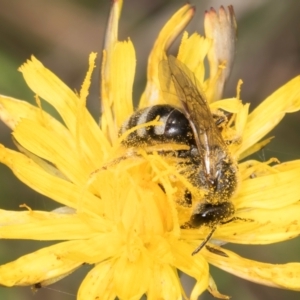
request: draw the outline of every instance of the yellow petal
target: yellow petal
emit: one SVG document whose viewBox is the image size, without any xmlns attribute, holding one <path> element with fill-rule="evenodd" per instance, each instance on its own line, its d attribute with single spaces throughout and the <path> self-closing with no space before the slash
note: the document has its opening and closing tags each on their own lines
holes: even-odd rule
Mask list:
<svg viewBox="0 0 300 300">
<path fill-rule="evenodd" d="M 107 141 L 104 137 L 98 126 L 89 113 L 86 108 L 82 109 L 79 97 L 68 87 L 54 74 L 43 66 L 36 58 L 32 57 L 32 59 L 28 61 L 20 67 L 20 69 L 28 86 L 39 96 L 45 100 L 55 108 L 61 116 L 73 136 L 80 140 L 80 144 L 84 148 L 81 150 L 92 149 L 103 149 L 103 146 L 107 146 Z M 80 114 L 84 121 L 84 134 L 79 132 L 80 136 L 78 138 L 78 111 L 83 110 Z"/>
<path fill-rule="evenodd" d="M 239 164 L 240 178 L 241 182 L 242 182 L 249 179 L 254 179 L 254 178 L 272 174 L 279 173 L 278 171 L 287 171 L 293 169 L 293 168 L 288 167 L 286 168 L 278 169 L 277 166 L 272 166 L 272 164 L 277 164 L 280 162 L 275 158 L 271 158 L 270 160 L 262 162 L 254 160 L 248 160 L 244 162 Z M 300 166 L 299 162 L 296 166 L 298 169 Z"/>
<path fill-rule="evenodd" d="M 31 285 L 59 277 L 59 280 L 63 274 L 69 274 L 77 268 L 82 265 L 82 262 L 74 261 L 68 259 L 68 251 L 78 244 L 80 242 L 74 241 L 72 242 L 65 242 L 44 248 L 29 254 L 23 256 L 12 262 L 0 266 L 0 285 L 8 286 L 19 285 L 23 286 L 26 285 Z"/>
<path fill-rule="evenodd" d="M 239 111 L 235 112 L 237 113 L 235 123 L 235 127 L 236 133 L 238 137 L 242 137 L 244 131 L 246 126 L 247 126 L 247 121 L 249 109 L 249 104 L 247 104 L 240 106 L 240 107 Z"/>
<path fill-rule="evenodd" d="M 211 46 L 211 40 L 202 37 L 196 33 L 192 34 L 189 38 L 187 33 L 185 32 L 182 39 L 179 49 L 177 58 L 186 65 L 195 76 L 202 86 L 204 81 L 205 71 L 204 60 Z"/>
<path fill-rule="evenodd" d="M 243 152 L 238 158 L 240 159 L 238 160 L 242 160 L 247 157 L 259 151 L 264 148 L 267 144 L 269 144 L 274 137 L 269 137 L 271 138 L 267 138 L 261 141 L 256 143 Z M 244 125 L 243 130 L 245 127 Z M 239 147 L 234 147 L 237 148 Z M 245 124 L 246 126 L 246 123 Z"/>
<path fill-rule="evenodd" d="M 119 256 L 124 250 L 122 243 L 122 236 L 120 236 L 119 232 L 109 232 L 109 229 L 103 227 L 99 227 L 103 224 L 97 223 L 98 227 L 94 227 L 95 236 L 91 238 L 84 238 L 81 243 L 70 249 L 68 254 L 68 258 L 77 261 L 82 261 L 89 264 L 96 264 L 111 258 Z M 100 228 L 103 232 L 96 232 Z"/>
<path fill-rule="evenodd" d="M 132 105 L 132 88 L 135 70 L 135 61 L 136 61 L 134 49 L 131 41 L 125 42 L 118 42 L 118 29 L 119 19 L 122 7 L 122 1 L 113 1 L 112 7 L 108 21 L 103 54 L 101 76 L 101 107 L 102 115 L 101 120 L 102 130 L 109 139 L 111 141 L 115 141 L 118 134 L 118 129 L 126 117 L 131 114 L 133 110 Z M 119 108 L 123 106 L 123 110 Z"/>
<path fill-rule="evenodd" d="M 275 169 L 275 173 L 255 178 L 250 178 L 241 182 L 240 191 L 233 200 L 234 203 L 237 209 L 242 208 L 268 208 L 272 207 L 272 209 L 279 208 L 295 203 L 300 199 L 300 191 L 298 179 L 300 176 L 300 167 L 280 172 Z"/>
<path fill-rule="evenodd" d="M 109 61 L 112 59 L 108 56 L 111 54 L 115 45 L 115 44 L 118 40 L 118 25 L 121 12 L 122 8 L 123 1 L 121 0 L 116 0 L 112 2 L 112 5 L 107 25 L 104 48 L 107 55 L 108 55 L 107 59 Z M 110 72 L 109 67 L 109 65 L 106 65 L 102 67 L 106 68 L 105 69 L 104 73 L 106 77 L 107 76 L 106 72 Z"/>
<path fill-rule="evenodd" d="M 76 151 L 77 149 L 76 140 L 70 135 L 64 139 L 50 128 L 46 128 L 42 126 L 39 126 L 34 122 L 24 119 L 16 128 L 13 135 L 22 146 L 34 154 L 52 163 L 57 168 L 71 181 L 78 185 L 82 185 L 86 183 L 91 173 L 100 166 L 101 159 L 98 158 L 97 162 L 91 160 L 90 158 L 82 157 L 80 152 Z M 65 154 L 69 152 L 69 156 Z"/>
<path fill-rule="evenodd" d="M 145 91 L 143 94 L 139 103 L 139 107 L 145 107 L 157 104 L 164 98 L 161 92 L 158 72 L 159 64 L 162 60 L 166 58 L 166 52 L 175 39 L 191 20 L 194 14 L 195 9 L 190 4 L 186 4 L 173 15 L 160 32 L 158 37 L 149 56 L 148 60 L 147 77 L 147 83 Z"/>
<path fill-rule="evenodd" d="M 86 276 L 82 282 L 78 292 L 77 299 L 79 300 L 94 299 L 113 300 L 117 297 L 113 283 L 114 267 L 114 260 L 107 260 L 95 266 Z"/>
<path fill-rule="evenodd" d="M 274 168 L 276 170 L 283 171 L 281 172 L 293 170 L 296 168 L 297 170 L 300 166 L 300 160 L 292 160 L 294 161 L 290 161 L 275 165 Z"/>
<path fill-rule="evenodd" d="M 208 265 L 206 261 L 202 255 L 196 255 L 192 256 L 191 254 L 195 248 L 194 244 L 189 245 L 180 241 L 173 241 L 172 244 L 172 251 L 174 259 L 173 264 L 176 268 L 182 271 L 192 277 L 193 277 L 200 282 L 205 285 L 205 288 L 207 288 L 209 275 L 209 270 Z"/>
<path fill-rule="evenodd" d="M 33 189 L 42 194 L 64 205 L 95 215 L 99 214 L 100 216 L 103 209 L 103 204 L 98 197 L 87 191 L 85 187 L 80 187 L 62 179 L 51 175 L 37 165 L 30 159 L 19 153 L 8 149 L 0 145 L 0 161 L 8 166 L 20 180 Z"/>
<path fill-rule="evenodd" d="M 223 225 L 222 228 L 216 232 L 215 237 L 218 239 L 241 244 L 269 244 L 287 240 L 294 238 L 300 235 L 300 226 L 299 222 L 300 204 L 296 203 L 296 204 L 287 206 L 279 209 L 274 209 L 271 207 L 268 209 L 255 209 L 242 213 L 242 212 L 237 215 L 243 219 L 241 220 L 233 221 L 236 223 Z"/>
<path fill-rule="evenodd" d="M 245 151 L 251 146 L 257 142 L 275 127 L 279 123 L 286 113 L 294 112 L 300 110 L 300 76 L 293 79 L 280 88 L 260 104 L 249 116 L 247 121 L 247 125 L 243 134 L 243 140 L 240 148 L 237 154 L 241 155 Z"/>
<path fill-rule="evenodd" d="M 220 258 L 221 257 L 204 249 L 205 256 L 211 264 L 221 269 L 247 280 L 272 287 L 283 288 L 294 290 L 300 290 L 300 263 L 276 264 L 272 264 L 262 263 L 247 259 L 241 257 L 226 249 L 221 250 L 228 256 Z"/>
<path fill-rule="evenodd" d="M 227 99 L 223 99 L 219 101 L 215 101 L 211 103 L 210 102 L 210 106 L 211 110 L 215 110 L 220 109 L 224 110 L 228 112 L 237 113 L 241 111 L 244 107 L 239 99 L 235 98 L 229 98 Z"/>
<path fill-rule="evenodd" d="M 210 277 L 208 290 L 215 298 L 222 299 L 230 299 L 230 297 L 222 294 L 220 293 L 219 292 L 215 283 L 215 282 L 211 276 Z"/>
<path fill-rule="evenodd" d="M 25 133 L 24 137 L 27 142 L 28 135 L 30 138 L 30 133 L 35 131 L 39 126 L 43 126 L 50 130 L 56 134 L 60 141 L 64 141 L 70 139 L 70 134 L 66 128 L 59 122 L 52 117 L 44 111 L 37 107 L 35 107 L 27 102 L 8 97 L 0 96 L 0 117 L 11 129 L 15 129 L 18 124 L 24 119 L 28 119 L 32 121 L 34 125 Z M 19 144 L 17 142 L 17 148 L 25 154 L 31 156 L 37 162 L 46 170 L 51 173 L 63 177 L 63 175 L 59 171 L 49 164 L 48 164 L 32 154 Z M 41 146 L 41 142 L 39 141 L 39 145 Z M 35 128 L 35 130 L 31 129 Z"/>
<path fill-rule="evenodd" d="M 83 152 L 81 147 L 78 147 L 77 142 L 73 135 L 72 136 L 66 127 L 40 108 L 32 105 L 27 102 L 16 99 L 3 96 L 0 96 L 0 118 L 12 129 L 16 129 L 14 135 L 22 144 L 21 140 L 25 141 L 24 144 L 27 149 L 40 156 L 52 162 L 54 157 L 47 156 L 47 158 L 41 154 L 37 154 L 39 148 L 46 148 L 42 145 L 52 142 L 50 136 L 56 135 L 54 139 L 58 140 L 55 145 L 53 141 L 51 148 L 61 145 L 70 145 L 67 147 L 58 147 L 62 150 L 61 155 L 64 155 L 65 160 L 65 153 L 76 153 L 84 156 L 84 160 L 81 158 L 77 160 L 86 162 L 89 166 L 93 166 L 88 173 L 100 166 L 100 162 L 102 158 L 101 148 L 94 148 L 92 142 Z M 30 139 L 32 139 L 31 134 L 33 134 L 37 140 L 38 147 L 33 149 L 36 145 L 30 144 Z M 102 149 L 105 151 L 106 140 L 102 140 Z M 23 119 L 28 119 L 27 124 Z M 39 130 L 40 128 L 45 131 L 41 132 Z M 19 123 L 18 130 L 16 128 Z M 82 135 L 86 135 L 83 131 Z M 44 143 L 40 143 L 42 139 Z M 20 122 L 23 120 L 24 123 Z M 49 166 L 46 168 L 50 169 Z"/>
<path fill-rule="evenodd" d="M 41 158 L 29 151 L 23 147 L 14 139 L 13 140 L 14 142 L 19 151 L 29 158 L 31 159 L 39 166 L 44 170 L 50 174 L 65 180 L 68 180 L 66 176 L 49 162 L 47 162 Z"/>
<path fill-rule="evenodd" d="M 149 283 L 151 276 L 151 259 L 145 255 L 144 251 L 142 251 L 136 261 L 132 261 L 125 256 L 120 257 L 116 262 L 115 267 L 115 271 L 113 279 L 113 283 L 117 294 L 120 299 L 140 299 L 143 294 L 147 291 Z M 126 276 L 124 276 L 123 270 L 126 270 Z"/>
<path fill-rule="evenodd" d="M 43 240 L 57 240 L 80 239 L 87 239 L 95 235 L 88 223 L 84 222 L 83 218 L 76 215 L 68 215 L 56 213 L 37 211 L 10 211 L 0 210 L 0 221 L 1 219 L 0 236 L 3 239 L 20 239 Z"/>
<path fill-rule="evenodd" d="M 130 40 L 126 42 L 116 42 L 110 54 L 110 61 L 105 61 L 105 63 L 109 68 L 110 72 L 105 77 L 103 73 L 102 85 L 103 93 L 105 95 L 102 101 L 103 116 L 102 117 L 102 128 L 108 132 L 111 141 L 115 141 L 117 137 L 119 128 L 126 118 L 133 113 L 132 89 L 135 71 L 135 67 L 136 61 L 134 48 L 132 43 Z M 112 115 L 114 120 L 110 120 Z"/>
<path fill-rule="evenodd" d="M 111 96 L 114 102 L 114 112 L 116 125 L 118 130 L 127 117 L 133 113 L 133 103 L 132 96 L 136 62 L 135 51 L 132 43 L 129 39 L 129 41 L 121 43 L 117 43 L 113 53 L 113 57 L 111 69 L 114 75 L 112 79 L 111 86 Z"/>
<path fill-rule="evenodd" d="M 182 300 L 181 292 L 182 294 L 180 280 L 176 270 L 167 264 L 154 264 L 152 268 L 153 275 L 149 279 L 149 289 L 147 293 L 147 299 L 150 300 L 163 299 L 167 299 Z"/>
<path fill-rule="evenodd" d="M 57 127 L 63 127 L 62 125 L 48 114 L 47 113 L 25 101 L 19 100 L 11 97 L 7 97 L 0 94 L 0 117 L 3 122 L 9 127 L 13 130 L 18 123 L 21 119 L 26 118 L 34 120 L 39 123 L 40 122 L 47 124 L 57 129 Z"/>
<path fill-rule="evenodd" d="M 199 296 L 207 289 L 208 285 L 208 284 L 205 277 L 205 280 L 198 280 L 192 290 L 190 298 L 191 300 L 195 300 L 199 299 Z"/>
</svg>

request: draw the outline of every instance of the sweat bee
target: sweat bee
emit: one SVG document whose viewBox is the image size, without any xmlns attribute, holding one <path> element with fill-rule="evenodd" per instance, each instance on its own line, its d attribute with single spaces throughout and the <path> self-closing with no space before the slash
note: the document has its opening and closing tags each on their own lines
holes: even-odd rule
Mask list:
<svg viewBox="0 0 300 300">
<path fill-rule="evenodd" d="M 234 220 L 235 207 L 230 200 L 237 187 L 237 166 L 228 151 L 227 146 L 222 136 L 218 125 L 221 121 L 213 116 L 203 94 L 192 76 L 192 72 L 182 63 L 173 56 L 169 56 L 167 60 L 163 61 L 161 68 L 164 76 L 169 76 L 171 81 L 174 85 L 180 106 L 176 107 L 166 104 L 156 105 L 139 110 L 132 115 L 121 127 L 120 134 L 135 126 L 149 122 L 159 117 L 162 125 L 142 127 L 129 134 L 123 143 L 126 147 L 133 147 L 138 144 L 150 145 L 160 143 L 163 149 L 163 144 L 171 142 L 190 146 L 188 150 L 180 150 L 176 155 L 181 158 L 188 158 L 193 171 L 186 176 L 193 186 L 205 191 L 205 196 L 201 199 L 193 199 L 194 206 L 189 221 L 181 228 L 198 228 L 202 226 L 207 226 L 212 229 L 209 234 L 201 244 L 196 248 L 192 254 L 198 253 L 209 240 L 219 224 L 223 224 Z"/>
</svg>

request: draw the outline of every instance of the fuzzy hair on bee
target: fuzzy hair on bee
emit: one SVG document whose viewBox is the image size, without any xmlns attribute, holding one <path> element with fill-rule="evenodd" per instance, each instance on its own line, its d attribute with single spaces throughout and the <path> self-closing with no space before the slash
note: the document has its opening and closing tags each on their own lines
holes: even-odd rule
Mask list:
<svg viewBox="0 0 300 300">
<path fill-rule="evenodd" d="M 120 135 L 134 127 L 154 120 L 158 118 L 160 125 L 140 127 L 131 133 L 122 142 L 125 147 L 143 146 L 145 147 L 160 143 L 162 150 L 165 143 L 174 143 L 188 146 L 188 150 L 180 150 L 175 154 L 179 157 L 189 159 L 189 170 L 187 178 L 193 186 L 204 191 L 204 196 L 200 199 L 192 199 L 193 207 L 189 221 L 182 225 L 182 229 L 191 228 L 197 228 L 204 226 L 211 228 L 210 233 L 192 254 L 198 253 L 209 240 L 219 225 L 230 222 L 234 219 L 235 209 L 230 199 L 237 188 L 237 165 L 231 156 L 221 133 L 219 126 L 223 121 L 213 115 L 206 100 L 203 92 L 193 73 L 181 62 L 173 56 L 169 56 L 167 60 L 162 61 L 159 67 L 162 90 L 168 92 L 171 83 L 175 88 L 176 95 L 178 99 L 178 107 L 170 104 L 163 104 L 155 105 L 138 110 L 125 121 L 120 130 Z M 167 151 L 161 150 L 160 155 L 166 155 Z"/>
</svg>

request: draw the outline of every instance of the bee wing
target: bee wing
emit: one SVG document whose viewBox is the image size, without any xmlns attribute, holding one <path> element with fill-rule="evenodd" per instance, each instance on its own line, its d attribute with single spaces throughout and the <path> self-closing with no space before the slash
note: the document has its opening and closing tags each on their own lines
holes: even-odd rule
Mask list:
<svg viewBox="0 0 300 300">
<path fill-rule="evenodd" d="M 165 64 L 167 63 L 172 80 L 174 84 L 177 95 L 179 99 L 185 115 L 189 121 L 192 128 L 200 157 L 206 170 L 207 175 L 213 173 L 215 164 L 214 162 L 216 155 L 213 153 L 221 147 L 226 148 L 225 143 L 216 125 L 211 112 L 204 95 L 202 93 L 194 75 L 186 66 L 173 56 L 169 56 Z"/>
<path fill-rule="evenodd" d="M 163 94 L 162 101 L 160 101 L 160 104 L 166 104 L 171 105 L 177 107 L 181 107 L 181 104 L 178 98 L 178 97 L 174 84 L 171 74 L 171 73 L 169 65 L 168 60 L 162 60 L 159 65 L 159 74 L 158 72 L 160 87 Z"/>
</svg>

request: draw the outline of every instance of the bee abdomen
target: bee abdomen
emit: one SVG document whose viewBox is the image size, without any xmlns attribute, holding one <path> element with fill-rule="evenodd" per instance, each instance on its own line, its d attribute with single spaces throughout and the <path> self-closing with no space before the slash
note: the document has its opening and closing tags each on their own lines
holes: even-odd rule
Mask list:
<svg viewBox="0 0 300 300">
<path fill-rule="evenodd" d="M 127 138 L 122 143 L 129 147 L 143 144 L 152 145 L 152 144 L 172 142 L 191 145 L 194 144 L 194 139 L 191 127 L 188 120 L 180 110 L 169 105 L 156 105 L 150 107 L 144 108 L 137 111 L 128 119 L 125 122 L 122 126 L 119 132 L 120 135 L 124 133 L 128 130 L 136 126 L 144 124 L 157 119 L 162 124 L 151 126 L 143 126 L 129 134 Z"/>
</svg>

